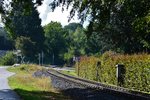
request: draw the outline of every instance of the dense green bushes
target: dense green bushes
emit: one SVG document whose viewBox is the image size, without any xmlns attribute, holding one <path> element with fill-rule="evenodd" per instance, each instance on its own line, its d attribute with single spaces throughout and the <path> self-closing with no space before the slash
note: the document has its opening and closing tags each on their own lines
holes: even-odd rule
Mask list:
<svg viewBox="0 0 150 100">
<path fill-rule="evenodd" d="M 1 58 L 0 59 L 0 65 L 13 65 L 15 62 L 15 54 L 14 56 L 13 52 L 7 52 L 6 55 Z"/>
<path fill-rule="evenodd" d="M 111 52 L 105 52 L 100 58 L 92 57 L 82 57 L 79 64 L 79 76 L 82 77 L 89 79 L 94 80 L 109 84 L 117 85 L 116 70 L 116 64 L 124 64 L 125 66 L 126 71 L 125 76 L 123 87 L 138 90 L 143 91 L 150 92 L 150 55 L 146 54 L 125 55 L 118 54 Z M 101 61 L 101 66 L 98 68 L 96 66 L 98 61 Z M 98 70 L 99 75 L 98 80 L 97 80 L 96 75 L 97 68 Z"/>
</svg>

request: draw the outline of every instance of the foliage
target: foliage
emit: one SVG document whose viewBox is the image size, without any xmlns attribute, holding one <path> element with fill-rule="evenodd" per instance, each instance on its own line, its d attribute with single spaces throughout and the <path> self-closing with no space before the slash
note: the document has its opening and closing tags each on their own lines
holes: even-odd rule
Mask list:
<svg viewBox="0 0 150 100">
<path fill-rule="evenodd" d="M 35 6 L 40 5 L 41 5 L 43 0 L 10 0 L 12 1 L 8 0 L 1 0 L 0 3 L 0 13 L 6 15 L 9 13 L 8 8 L 10 10 L 13 6 L 18 4 L 21 3 L 23 4 L 22 7 L 24 10 L 23 9 L 23 14 L 27 14 L 31 12 L 31 9 L 30 9 L 32 5 L 31 2 L 33 2 L 37 5 Z"/>
<path fill-rule="evenodd" d="M 77 76 L 77 75 L 74 70 L 69 71 L 65 70 L 62 70 L 61 72 L 68 75 L 73 76 Z"/>
<path fill-rule="evenodd" d="M 20 36 L 22 37 L 18 37 L 16 40 L 16 44 L 14 45 L 16 45 L 16 49 L 21 50 L 21 52 L 23 55 L 23 56 L 31 58 L 36 57 L 33 55 L 35 51 L 35 43 L 31 41 L 32 40 L 28 37 L 26 37 Z M 29 51 L 30 51 L 30 52 L 29 53 Z"/>
<path fill-rule="evenodd" d="M 61 64 L 66 63 L 70 65 L 71 63 L 72 65 L 72 59 L 74 56 L 78 56 L 83 55 L 87 52 L 85 51 L 86 45 L 86 37 L 84 33 L 84 29 L 81 24 L 77 23 L 71 23 L 63 28 L 61 24 L 57 22 L 50 22 L 48 25 L 44 26 L 45 36 L 46 40 L 45 38 L 46 53 L 46 57 L 51 64 Z"/>
<path fill-rule="evenodd" d="M 51 60 L 48 61 L 51 61 L 52 64 L 61 64 L 63 60 L 63 55 L 66 50 L 67 46 L 66 48 L 66 42 L 65 38 L 67 33 L 67 31 L 65 31 L 62 27 L 60 23 L 56 22 L 52 22 L 48 24 L 49 25 L 44 26 L 45 36 L 46 40 L 45 38 L 45 44 L 47 47 L 46 51 L 48 56 Z"/>
<path fill-rule="evenodd" d="M 15 60 L 16 58 L 14 54 L 12 53 L 14 52 L 7 52 L 6 55 L 1 58 L 0 59 L 0 65 L 13 65 L 16 61 Z"/>
<path fill-rule="evenodd" d="M 67 52 L 65 52 L 64 57 L 64 59 L 67 61 L 68 65 L 71 61 L 72 63 L 72 58 L 75 56 L 80 56 L 85 54 L 86 52 L 86 37 L 84 33 L 84 29 L 85 30 L 81 24 L 77 23 L 71 23 L 67 25 L 63 28 L 68 31 L 68 34 L 66 35 L 67 45 Z"/>
<path fill-rule="evenodd" d="M 149 74 L 150 68 L 150 55 L 146 54 L 141 54 L 127 55 L 117 54 L 113 52 L 105 52 L 100 58 L 90 57 L 85 57 L 81 58 L 81 60 L 79 64 L 79 76 L 82 77 L 93 80 L 96 80 L 105 83 L 110 84 L 117 85 L 116 71 L 116 67 L 114 67 L 118 64 L 122 64 L 125 65 L 125 69 L 126 71 L 124 80 L 125 80 L 123 85 L 122 86 L 126 88 L 137 90 L 141 91 L 150 92 L 150 86 L 149 88 L 150 80 L 150 72 Z M 98 60 L 99 61 L 101 62 L 101 66 L 96 68 Z M 96 71 L 98 70 L 99 76 L 97 80 L 97 78 Z M 76 68 L 77 70 L 77 67 Z"/>
<path fill-rule="evenodd" d="M 75 16 L 75 13 L 78 12 L 78 16 L 82 23 L 86 20 L 87 20 L 91 21 L 87 28 L 88 30 L 86 33 L 89 38 L 92 34 L 98 34 L 97 36 L 103 37 L 105 39 L 101 41 L 108 44 L 106 45 L 110 45 L 113 44 L 113 50 L 117 51 L 118 50 L 122 52 L 129 53 L 141 52 L 145 51 L 150 52 L 150 44 L 149 40 L 150 36 L 149 28 L 150 20 L 149 14 L 150 6 L 149 0 L 102 0 L 104 1 L 98 0 L 94 1 L 84 0 L 52 0 L 54 1 L 50 4 L 53 11 L 56 7 L 61 6 L 62 6 L 62 12 L 65 8 L 68 9 L 70 5 L 72 8 L 70 12 L 70 15 L 69 20 Z M 12 0 L 12 3 L 9 5 L 13 7 L 14 4 L 18 4 L 18 2 L 24 3 L 23 7 L 24 11 L 22 12 L 30 12 L 31 10 L 29 6 L 31 6 L 30 1 L 31 0 Z M 1 4 L 1 13 L 7 15 L 7 13 L 2 0 L 0 4 Z M 35 4 L 41 5 L 43 0 L 35 0 Z M 111 41 L 107 43 L 106 41 Z"/>
<path fill-rule="evenodd" d="M 102 0 L 104 1 L 98 0 L 94 1 L 84 0 L 54 0 L 52 4 L 51 2 L 51 7 L 53 10 L 58 6 L 62 5 L 62 10 L 66 7 L 67 10 L 71 5 L 73 7 L 71 11 L 70 10 L 70 14 L 69 21 L 74 16 L 76 12 L 78 12 L 78 16 L 81 20 L 83 23 L 86 19 L 90 20 L 90 24 L 88 26 L 88 30 L 86 33 L 89 38 L 92 34 L 100 34 L 96 36 L 100 36 L 104 38 L 106 40 L 102 40 L 103 42 L 108 41 L 110 41 L 109 45 L 113 44 L 116 48 L 126 53 L 133 53 L 137 52 L 150 51 L 149 40 L 150 34 L 148 24 L 149 26 L 149 19 L 150 19 L 149 15 L 150 5 L 149 0 Z M 117 49 L 112 49 L 115 50 Z"/>
<path fill-rule="evenodd" d="M 3 50 L 9 50 L 13 48 L 13 41 L 7 36 L 7 32 L 3 29 L 5 28 L 0 27 L 0 49 Z"/>
<path fill-rule="evenodd" d="M 87 78 L 88 79 L 95 80 L 96 79 L 95 75 L 96 77 L 96 71 L 95 73 L 96 68 L 96 64 L 98 60 L 98 58 L 96 58 L 93 56 L 90 57 L 90 58 L 86 56 L 80 58 L 80 62 L 76 63 L 75 67 L 76 65 L 76 73 L 78 73 L 80 77 Z"/>
<path fill-rule="evenodd" d="M 86 54 L 91 55 L 100 55 L 104 53 L 106 51 L 111 50 L 115 50 L 117 52 L 123 52 L 117 48 L 115 48 L 115 46 L 110 39 L 109 41 L 107 40 L 106 39 L 103 35 L 96 33 L 94 34 L 92 34 L 87 40 Z"/>
<path fill-rule="evenodd" d="M 60 92 L 59 92 L 53 88 L 51 83 L 50 79 L 45 77 L 37 78 L 33 77 L 32 74 L 36 71 L 40 70 L 44 70 L 41 66 L 35 65 L 22 65 L 18 67 L 12 67 L 7 70 L 17 73 L 15 75 L 9 78 L 9 84 L 11 87 L 12 88 L 20 95 L 21 99 L 26 100 L 52 100 L 50 99 L 57 100 L 65 100 L 70 98 L 66 96 L 65 96 Z"/>
<path fill-rule="evenodd" d="M 69 24 L 65 26 L 64 25 L 64 29 L 66 29 L 72 32 L 75 32 L 77 28 L 83 28 L 83 26 L 81 24 L 77 23 L 71 23 Z"/>
<path fill-rule="evenodd" d="M 74 16 L 77 11 L 78 17 L 83 22 L 89 19 L 90 23 L 85 31 L 82 27 L 82 25 L 77 23 L 71 23 L 63 28 L 60 25 L 48 26 L 52 28 L 45 29 L 45 37 L 47 38 L 45 42 L 46 46 L 46 53 L 48 54 L 47 58 L 51 61 L 51 63 L 57 62 L 61 60 L 65 60 L 66 62 L 70 62 L 73 56 L 90 55 L 98 55 L 103 53 L 108 50 L 112 50 L 116 52 L 125 53 L 129 54 L 141 52 L 150 52 L 150 33 L 149 29 L 150 19 L 150 4 L 149 0 L 98 0 L 94 1 L 86 0 L 54 0 L 50 5 L 53 11 L 57 6 L 62 6 L 62 12 L 65 8 L 67 9 L 72 6 L 70 13 L 69 21 Z M 1 12 L 3 20 L 9 33 L 11 37 L 16 39 L 18 36 L 22 36 L 29 37 L 35 44 L 36 49 L 35 56 L 39 52 L 41 52 L 40 48 L 42 48 L 44 39 L 43 33 L 41 27 L 39 26 L 41 21 L 37 18 L 38 14 L 36 10 L 37 4 L 41 5 L 43 0 L 35 0 L 35 3 L 30 3 L 34 0 L 12 0 L 12 2 L 7 6 L 11 6 L 9 10 L 4 7 L 5 5 L 2 0 L 0 3 Z M 88 39 L 85 38 L 84 31 L 87 35 Z M 11 24 L 14 20 L 15 23 Z M 30 14 L 33 17 L 29 17 Z M 55 33 L 54 30 L 58 30 Z M 57 33 L 63 33 L 60 35 Z M 34 29 L 34 31 L 30 31 Z"/>
<path fill-rule="evenodd" d="M 17 43 L 19 40 L 20 37 L 25 39 L 26 38 L 30 38 L 31 41 L 28 41 L 28 43 L 32 43 L 27 45 L 31 47 L 26 47 L 29 49 L 18 47 L 20 48 L 24 51 L 21 53 L 26 53 L 22 55 L 26 55 L 28 59 L 31 56 L 31 58 L 35 60 L 36 59 L 32 57 L 36 57 L 38 53 L 44 50 L 43 48 L 44 38 L 44 32 L 42 27 L 41 26 L 41 19 L 39 18 L 39 14 L 33 4 L 31 0 L 29 3 L 33 6 L 30 6 L 31 12 L 27 14 L 23 14 L 24 10 L 24 6 L 27 5 L 20 1 L 20 2 L 17 3 L 12 5 L 12 10 L 6 15 L 4 15 L 2 16 L 3 20 L 4 25 L 5 23 L 5 28 L 8 32 L 10 37 Z M 24 46 L 24 45 L 23 39 L 20 39 L 23 41 L 15 45 L 18 46 L 18 44 Z M 34 56 L 29 55 L 26 54 L 31 54 Z M 26 42 L 25 44 L 27 44 L 27 40 Z M 32 51 L 33 49 L 34 47 L 34 51 Z M 32 44 L 33 42 L 34 44 L 34 45 Z M 23 44 L 21 44 L 22 42 Z M 28 48 L 32 48 L 30 49 Z M 28 51 L 25 51 L 26 50 Z"/>
</svg>

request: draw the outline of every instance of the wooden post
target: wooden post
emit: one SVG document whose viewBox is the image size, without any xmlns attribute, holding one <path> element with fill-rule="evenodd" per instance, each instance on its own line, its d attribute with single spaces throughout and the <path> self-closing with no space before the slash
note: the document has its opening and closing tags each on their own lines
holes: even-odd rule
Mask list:
<svg viewBox="0 0 150 100">
<path fill-rule="evenodd" d="M 79 62 L 77 60 L 77 64 L 78 72 L 77 70 L 78 73 L 78 77 L 79 75 Z"/>
<path fill-rule="evenodd" d="M 117 84 L 118 86 L 122 86 L 124 84 L 125 72 L 125 66 L 121 64 L 120 64 L 116 65 L 117 70 L 116 68 L 116 70 Z"/>
<path fill-rule="evenodd" d="M 41 54 L 42 60 L 41 64 L 43 67 L 43 63 L 44 55 L 43 50 Z"/>
<path fill-rule="evenodd" d="M 97 62 L 96 75 L 96 81 L 98 81 L 100 80 L 99 77 L 100 79 L 99 74 L 99 69 L 101 65 L 101 62 L 99 61 Z"/>
<path fill-rule="evenodd" d="M 39 52 L 39 65 L 41 65 L 41 54 Z"/>
</svg>

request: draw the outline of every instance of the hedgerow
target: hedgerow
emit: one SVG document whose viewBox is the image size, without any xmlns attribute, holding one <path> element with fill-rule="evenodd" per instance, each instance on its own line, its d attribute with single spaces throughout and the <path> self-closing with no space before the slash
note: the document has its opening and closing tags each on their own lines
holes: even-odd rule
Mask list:
<svg viewBox="0 0 150 100">
<path fill-rule="evenodd" d="M 116 70 L 116 65 L 118 64 L 122 64 L 125 66 L 126 74 L 125 72 L 124 82 L 122 85 L 122 87 L 141 91 L 150 92 L 150 55 L 148 54 L 137 54 L 129 55 L 117 54 L 113 52 L 106 52 L 100 57 L 99 58 L 95 57 L 81 57 L 80 61 L 77 65 L 76 63 L 76 71 L 80 71 L 79 72 L 79 76 L 85 78 L 92 80 L 99 81 L 103 83 L 115 85 L 117 85 Z M 101 64 L 98 68 L 97 66 L 97 62 L 100 61 L 101 63 Z M 97 75 L 97 71 L 98 69 L 98 73 Z M 79 67 L 79 70 L 78 69 Z"/>
</svg>

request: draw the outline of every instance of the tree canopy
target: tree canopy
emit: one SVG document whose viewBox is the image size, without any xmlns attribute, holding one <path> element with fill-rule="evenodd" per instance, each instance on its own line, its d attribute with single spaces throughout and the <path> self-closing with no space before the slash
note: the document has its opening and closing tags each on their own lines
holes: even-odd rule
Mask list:
<svg viewBox="0 0 150 100">
<path fill-rule="evenodd" d="M 72 6 L 72 10 L 70 12 L 70 18 L 71 18 L 75 15 L 76 11 L 78 14 L 79 20 L 80 18 L 83 23 L 88 17 L 90 21 L 89 27 L 88 25 L 88 30 L 86 33 L 89 38 L 94 33 L 99 34 L 101 34 L 96 36 L 101 36 L 105 37 L 106 41 L 112 41 L 112 44 L 114 44 L 116 48 L 124 49 L 122 50 L 127 53 L 140 52 L 147 50 L 150 52 L 150 30 L 149 26 L 150 14 L 150 4 L 149 0 L 54 0 L 52 4 L 51 2 L 51 7 L 53 10 L 58 6 L 62 5 L 62 9 L 67 8 L 67 10 L 70 5 Z"/>
<path fill-rule="evenodd" d="M 150 4 L 149 0 L 53 0 L 53 1 L 50 5 L 50 9 L 55 10 L 56 7 L 61 6 L 62 8 L 62 12 L 64 9 L 68 9 L 71 5 L 72 8 L 70 12 L 70 15 L 69 20 L 75 16 L 75 13 L 78 13 L 78 18 L 82 20 L 81 21 L 82 23 L 87 20 L 91 21 L 90 22 L 87 28 L 86 34 L 88 38 L 92 38 L 95 39 L 96 43 L 101 43 L 101 42 L 107 45 L 111 50 L 127 53 L 148 52 L 150 52 L 150 26 L 149 28 L 150 22 Z M 9 5 L 13 7 L 14 4 L 18 4 L 20 2 L 25 5 L 23 7 L 24 9 L 23 14 L 26 14 L 32 12 L 31 7 L 30 0 L 12 0 L 11 4 Z M 2 0 L 0 3 L 0 12 L 3 14 L 7 15 L 7 11 Z M 34 2 L 35 6 L 41 5 L 43 0 L 35 0 Z M 92 36 L 93 33 L 96 36 Z M 95 37 L 99 37 L 99 39 L 97 38 Z"/>
<path fill-rule="evenodd" d="M 0 27 L 0 50 L 10 50 L 14 48 L 13 43 L 13 42 L 8 36 L 6 30 L 2 27 Z"/>
<path fill-rule="evenodd" d="M 27 2 L 31 5 L 30 8 L 31 9 L 30 13 L 23 14 L 24 10 L 23 6 L 27 5 L 21 2 L 16 3 L 12 5 L 11 11 L 7 10 L 7 14 L 2 14 L 2 20 L 5 25 L 5 29 L 6 29 L 9 35 L 16 43 L 16 49 L 18 49 L 22 50 L 23 55 L 27 57 L 28 58 L 33 58 L 37 56 L 38 54 L 44 50 L 43 43 L 44 45 L 44 33 L 43 29 L 41 25 L 41 19 L 39 18 L 39 14 L 34 5 L 32 1 L 29 1 L 31 2 Z"/>
<path fill-rule="evenodd" d="M 49 25 L 44 26 L 45 36 L 46 40 L 45 38 L 46 52 L 48 54 L 46 54 L 50 63 L 54 64 L 58 63 L 56 64 L 61 64 L 63 61 L 63 55 L 67 48 L 66 46 L 66 42 L 65 38 L 67 34 L 67 33 L 68 32 L 63 29 L 61 24 L 57 22 L 53 22 L 53 21 L 48 24 Z"/>
</svg>

